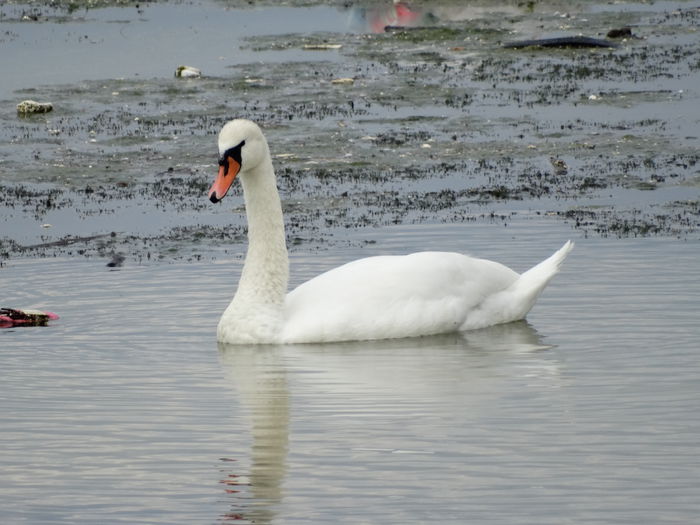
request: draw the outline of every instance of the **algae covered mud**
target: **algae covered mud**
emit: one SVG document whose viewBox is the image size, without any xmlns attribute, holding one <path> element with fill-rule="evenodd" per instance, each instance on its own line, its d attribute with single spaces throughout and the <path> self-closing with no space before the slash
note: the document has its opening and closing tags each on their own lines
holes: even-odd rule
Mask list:
<svg viewBox="0 0 700 525">
<path fill-rule="evenodd" d="M 200 2 L 13 2 L 0 5 L 0 40 L 4 77 L 0 95 L 0 258 L 55 255 L 107 257 L 120 252 L 127 261 L 197 259 L 242 252 L 246 224 L 240 198 L 213 207 L 205 196 L 216 167 L 216 132 L 231 117 L 251 118 L 264 126 L 274 157 L 286 214 L 289 245 L 312 250 L 362 241 L 343 233 L 350 229 L 405 223 L 491 221 L 507 224 L 536 218 L 565 222 L 586 236 L 668 236 L 696 240 L 700 223 L 700 170 L 698 144 L 700 133 L 700 9 L 694 2 L 500 2 L 349 3 L 293 2 L 280 6 L 204 0 Z M 504 47 L 507 42 L 575 35 L 611 40 L 617 47 Z M 18 115 L 16 105 L 26 99 L 52 103 L 52 112 Z M 181 64 L 201 69 L 202 77 L 176 78 L 174 73 Z"/>
</svg>

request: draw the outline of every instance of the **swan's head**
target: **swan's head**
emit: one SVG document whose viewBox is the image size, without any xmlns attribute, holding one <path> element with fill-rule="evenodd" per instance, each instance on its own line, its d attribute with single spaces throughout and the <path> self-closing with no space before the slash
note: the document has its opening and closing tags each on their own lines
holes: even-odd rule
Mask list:
<svg viewBox="0 0 700 525">
<path fill-rule="evenodd" d="M 219 158 L 219 170 L 215 180 L 209 191 L 209 198 L 211 202 L 216 203 L 223 199 L 238 174 L 244 175 L 245 173 L 253 170 L 269 155 L 266 141 L 258 125 L 248 120 L 242 119 L 234 119 L 224 125 L 220 132 L 218 140 Z"/>
</svg>

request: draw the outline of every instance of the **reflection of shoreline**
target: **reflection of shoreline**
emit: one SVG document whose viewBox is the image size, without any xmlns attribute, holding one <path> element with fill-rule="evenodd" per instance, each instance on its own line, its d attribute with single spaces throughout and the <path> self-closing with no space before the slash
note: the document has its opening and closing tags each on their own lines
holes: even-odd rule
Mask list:
<svg viewBox="0 0 700 525">
<path fill-rule="evenodd" d="M 419 399 L 428 403 L 439 403 L 458 392 L 467 398 L 472 415 L 501 394 L 504 378 L 521 375 L 538 376 L 549 382 L 558 376 L 558 366 L 539 352 L 548 349 L 537 332 L 524 321 L 474 331 L 419 338 L 320 344 L 271 346 L 240 346 L 219 344 L 221 362 L 226 376 L 239 396 L 243 408 L 249 413 L 252 439 L 249 472 L 235 471 L 227 491 L 237 498 L 230 515 L 260 523 L 269 523 L 279 518 L 278 513 L 283 501 L 290 433 L 291 389 L 298 400 L 308 399 L 311 403 L 301 403 L 298 407 L 319 443 L 325 439 L 333 440 L 343 435 L 346 421 L 339 414 L 351 415 L 356 405 L 369 414 L 374 406 L 381 411 L 394 410 L 392 418 L 400 417 L 401 404 L 391 400 Z M 334 417 L 326 419 L 329 408 L 325 401 L 332 396 L 338 403 L 332 410 Z M 314 412 L 322 404 L 322 413 Z"/>
</svg>

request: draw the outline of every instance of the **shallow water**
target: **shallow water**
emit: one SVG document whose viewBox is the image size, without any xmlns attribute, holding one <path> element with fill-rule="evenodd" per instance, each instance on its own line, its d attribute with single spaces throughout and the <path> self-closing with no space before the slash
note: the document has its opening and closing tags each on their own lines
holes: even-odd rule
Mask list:
<svg viewBox="0 0 700 525">
<path fill-rule="evenodd" d="M 575 250 L 525 322 L 457 335 L 382 342 L 259 348 L 217 347 L 214 336 L 218 316 L 233 292 L 241 262 L 129 266 L 113 271 L 91 260 L 16 260 L 1 269 L 2 296 L 15 305 L 42 306 L 63 316 L 49 327 L 0 331 L 2 418 L 0 429 L 0 511 L 6 523 L 47 522 L 207 523 L 237 519 L 251 523 L 394 523 L 434 521 L 444 523 L 690 523 L 697 514 L 699 405 L 697 348 L 700 269 L 697 244 L 663 239 L 578 239 Z M 292 270 L 295 283 L 349 258 L 389 251 L 447 247 L 497 259 L 521 271 L 548 255 L 571 233 L 540 222 L 524 226 L 435 225 L 403 226 L 357 233 L 377 242 L 362 250 L 294 256 Z"/>
<path fill-rule="evenodd" d="M 178 64 L 197 66 L 208 76 L 221 75 L 233 64 L 245 64 L 254 59 L 261 62 L 278 61 L 291 62 L 310 59 L 310 54 L 298 50 L 252 53 L 240 49 L 247 37 L 323 30 L 340 31 L 347 29 L 348 21 L 332 7 L 316 6 L 312 8 L 270 7 L 263 9 L 229 9 L 212 2 L 191 3 L 144 3 L 137 6 L 94 9 L 77 9 L 68 13 L 64 10 L 48 11 L 37 24 L 17 20 L 17 13 L 30 10 L 25 6 L 5 5 L 2 12 L 7 21 L 4 25 L 8 30 L 3 41 L 3 66 L 7 71 L 0 90 L 0 99 L 18 89 L 53 84 L 70 84 L 77 81 L 140 77 L 172 77 Z"/>
</svg>

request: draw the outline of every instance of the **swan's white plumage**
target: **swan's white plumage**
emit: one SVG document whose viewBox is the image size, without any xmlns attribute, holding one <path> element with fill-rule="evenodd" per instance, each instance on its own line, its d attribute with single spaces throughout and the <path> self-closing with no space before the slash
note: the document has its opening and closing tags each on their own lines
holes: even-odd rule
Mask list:
<svg viewBox="0 0 700 525">
<path fill-rule="evenodd" d="M 249 227 L 249 246 L 237 293 L 219 321 L 218 340 L 229 343 L 307 343 L 409 337 L 480 328 L 523 319 L 573 247 L 570 241 L 552 256 L 521 275 L 499 263 L 449 252 L 423 252 L 402 256 L 379 256 L 356 260 L 322 274 L 287 294 L 288 264 L 280 200 L 267 144 L 258 126 L 247 120 L 233 120 L 223 127 L 219 137 L 219 149 L 221 154 L 245 140 L 239 177 L 243 186 Z"/>
<path fill-rule="evenodd" d="M 480 304 L 486 297 L 508 286 L 517 279 L 517 274 L 506 267 L 493 262 L 470 258 L 456 253 L 423 252 L 402 256 L 380 256 L 357 260 L 323 274 L 303 284 L 289 294 L 285 304 L 284 339 L 300 343 L 303 339 L 334 340 L 378 339 L 436 334 L 459 330 L 469 312 Z"/>
</svg>

